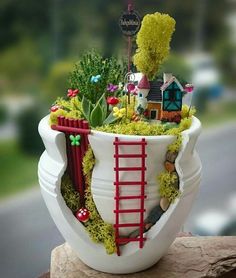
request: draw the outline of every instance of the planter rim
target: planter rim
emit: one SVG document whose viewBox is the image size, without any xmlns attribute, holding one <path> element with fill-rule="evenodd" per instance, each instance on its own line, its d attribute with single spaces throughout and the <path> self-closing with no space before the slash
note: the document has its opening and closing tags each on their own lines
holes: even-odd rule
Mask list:
<svg viewBox="0 0 236 278">
<path fill-rule="evenodd" d="M 133 138 L 145 138 L 151 140 L 171 138 L 175 137 L 175 135 L 151 135 L 153 136 L 145 135 L 130 135 L 126 134 L 110 133 L 102 131 L 94 130 L 96 129 L 91 129 L 91 131 L 90 135 L 106 135 L 107 137 L 111 137 L 113 138 L 118 136 L 119 137 L 128 138 L 132 139 Z M 193 133 L 197 130 L 201 128 L 201 123 L 199 119 L 197 117 L 193 116 L 192 117 L 192 122 L 191 127 L 181 132 L 181 134 L 188 135 L 192 134 Z M 49 123 L 49 119 L 50 115 L 48 115 L 43 118 L 43 119 L 42 118 L 39 126 L 44 123 L 45 123 L 46 120 L 48 126 L 50 127 Z M 60 131 L 53 130 L 50 128 L 51 131 L 61 133 Z"/>
<path fill-rule="evenodd" d="M 91 129 L 91 135 L 95 134 L 100 135 L 105 135 L 109 137 L 116 137 L 116 136 L 128 138 L 144 138 L 154 140 L 154 139 L 165 138 L 172 138 L 176 136 L 174 135 L 151 135 L 153 136 L 145 135 L 130 135 L 126 134 L 110 133 L 102 131 Z M 183 134 L 188 135 L 192 133 L 196 130 L 200 128 L 201 128 L 201 123 L 199 119 L 197 117 L 193 116 L 192 117 L 192 122 L 191 127 L 181 132 L 181 134 Z"/>
</svg>

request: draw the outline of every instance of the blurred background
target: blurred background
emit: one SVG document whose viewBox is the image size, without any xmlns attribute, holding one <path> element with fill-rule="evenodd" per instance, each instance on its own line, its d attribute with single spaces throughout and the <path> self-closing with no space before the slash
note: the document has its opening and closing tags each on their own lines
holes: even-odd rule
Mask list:
<svg viewBox="0 0 236 278">
<path fill-rule="evenodd" d="M 127 41 L 121 34 L 118 24 L 120 13 L 127 8 L 127 1 L 93 0 L 89 1 L 73 0 L 43 0 L 39 1 L 27 0 L 1 0 L 0 5 L 0 186 L 0 277 L 36 277 L 41 273 L 46 272 L 49 267 L 51 250 L 63 240 L 51 219 L 40 195 L 37 179 L 37 165 L 39 157 L 43 150 L 43 146 L 37 132 L 37 126 L 41 117 L 47 113 L 56 96 L 65 95 L 67 87 L 67 74 L 85 50 L 96 48 L 105 56 L 115 55 L 121 58 L 126 56 Z M 197 115 L 203 123 L 203 132 L 198 144 L 198 150 L 203 166 L 202 185 L 196 202 L 183 229 L 197 235 L 236 235 L 236 0 L 154 0 L 135 0 L 134 4 L 141 17 L 148 13 L 157 11 L 167 13 L 174 17 L 177 23 L 171 46 L 171 56 L 162 68 L 169 69 L 177 76 L 181 76 L 196 86 L 192 101 L 198 110 Z"/>
</svg>

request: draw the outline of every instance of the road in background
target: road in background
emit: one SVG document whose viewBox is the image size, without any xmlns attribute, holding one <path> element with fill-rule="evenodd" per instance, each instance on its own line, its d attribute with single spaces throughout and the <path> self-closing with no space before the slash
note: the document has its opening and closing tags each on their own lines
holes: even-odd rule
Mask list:
<svg viewBox="0 0 236 278">
<path fill-rule="evenodd" d="M 49 269 L 50 257 L 51 250 L 56 246 L 64 242 L 64 241 L 51 219 L 38 189 L 36 188 L 3 202 L 0 206 L 0 248 L 1 252 L 0 261 L 0 277 L 7 278 L 33 278 L 38 276 Z M 216 209 L 219 211 L 227 210 L 228 202 L 229 198 L 236 193 L 236 123 L 232 123 L 223 127 L 214 129 L 208 130 L 201 135 L 198 142 L 197 148 L 203 164 L 203 176 L 199 194 L 188 219 L 185 225 L 185 230 L 196 233 L 196 219 L 204 213 L 212 209 Z"/>
</svg>

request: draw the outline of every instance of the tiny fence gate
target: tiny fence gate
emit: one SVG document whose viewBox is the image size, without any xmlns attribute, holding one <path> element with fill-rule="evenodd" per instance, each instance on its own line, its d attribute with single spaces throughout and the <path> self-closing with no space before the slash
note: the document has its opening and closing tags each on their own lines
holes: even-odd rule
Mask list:
<svg viewBox="0 0 236 278">
<path fill-rule="evenodd" d="M 88 135 L 90 131 L 88 122 L 84 120 L 68 119 L 63 116 L 58 116 L 58 125 L 53 125 L 50 127 L 54 130 L 60 131 L 65 133 L 66 141 L 66 146 L 68 166 L 67 167 L 69 175 L 74 185 L 76 191 L 79 192 L 81 205 L 84 206 L 84 197 L 85 183 L 83 173 L 82 164 L 83 158 L 88 148 Z"/>
</svg>

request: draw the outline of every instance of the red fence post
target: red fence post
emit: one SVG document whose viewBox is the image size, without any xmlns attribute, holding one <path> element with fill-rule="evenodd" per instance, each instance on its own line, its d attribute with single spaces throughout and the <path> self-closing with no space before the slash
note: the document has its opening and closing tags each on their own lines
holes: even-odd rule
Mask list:
<svg viewBox="0 0 236 278">
<path fill-rule="evenodd" d="M 58 125 L 52 125 L 51 128 L 65 133 L 66 141 L 66 146 L 68 166 L 67 169 L 72 181 L 75 188 L 80 194 L 80 200 L 82 207 L 84 204 L 84 191 L 85 187 L 82 164 L 84 156 L 88 148 L 88 135 L 90 131 L 88 122 L 84 120 L 67 119 L 63 116 L 58 116 Z M 72 141 L 70 139 L 70 135 L 76 136 L 80 135 L 79 145 L 72 145 Z"/>
</svg>

